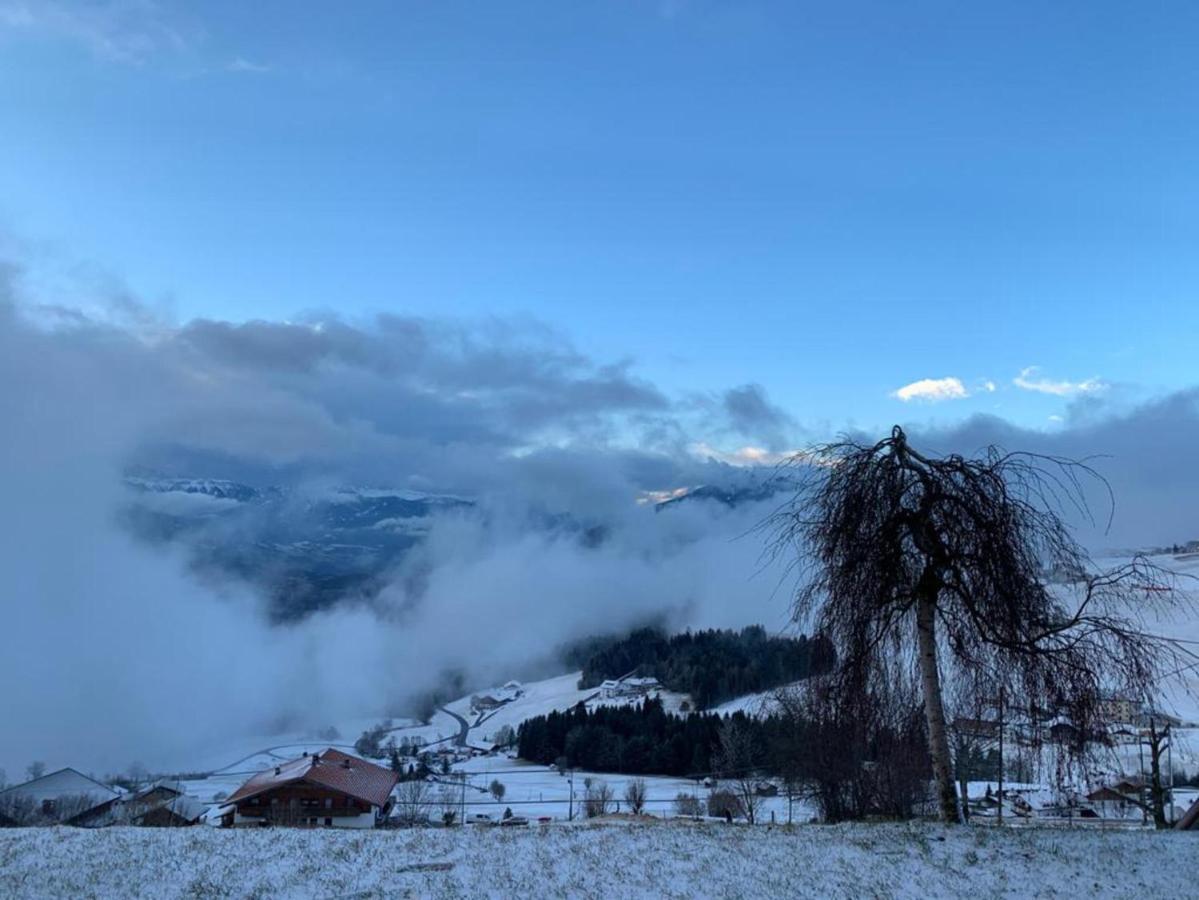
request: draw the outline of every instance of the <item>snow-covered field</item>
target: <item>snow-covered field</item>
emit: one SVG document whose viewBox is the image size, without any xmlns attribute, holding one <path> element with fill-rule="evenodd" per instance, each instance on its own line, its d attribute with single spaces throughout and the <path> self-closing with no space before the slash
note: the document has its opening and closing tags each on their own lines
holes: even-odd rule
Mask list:
<svg viewBox="0 0 1199 900">
<path fill-rule="evenodd" d="M 0 896 L 15 898 L 68 897 L 479 897 L 763 897 L 806 896 L 858 898 L 999 897 L 1193 897 L 1193 863 L 1199 853 L 1199 834 L 1038 829 L 946 828 L 930 825 L 801 826 L 796 829 L 675 823 L 397 831 L 157 829 L 16 829 L 0 831 Z"/>
<path fill-rule="evenodd" d="M 479 757 L 454 766 L 455 777 L 464 772 L 468 781 L 465 792 L 465 815 L 486 814 L 498 819 L 507 806 L 514 814 L 530 818 L 548 816 L 557 819 L 567 819 L 573 809 L 574 817 L 580 819 L 586 779 L 606 783 L 612 790 L 620 812 L 628 812 L 628 805 L 624 799 L 626 786 L 635 779 L 644 780 L 647 790 L 646 812 L 657 817 L 675 816 L 675 799 L 680 792 L 696 795 L 702 804 L 710 791 L 695 780 L 662 776 L 638 776 L 577 771 L 570 778 L 544 766 L 498 757 Z M 773 813 L 775 822 L 788 822 L 788 799 L 781 796 L 761 798 L 759 821 L 769 822 Z M 806 822 L 813 817 L 815 811 L 798 798 L 789 812 L 795 822 Z M 486 792 L 491 780 L 499 780 L 505 787 L 503 801 L 498 803 Z M 575 798 L 571 803 L 572 786 Z"/>
</svg>

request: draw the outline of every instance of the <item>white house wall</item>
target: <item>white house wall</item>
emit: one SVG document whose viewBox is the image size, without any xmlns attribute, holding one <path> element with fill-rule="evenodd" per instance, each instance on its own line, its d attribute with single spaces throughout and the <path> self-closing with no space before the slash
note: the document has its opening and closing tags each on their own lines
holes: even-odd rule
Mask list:
<svg viewBox="0 0 1199 900">
<path fill-rule="evenodd" d="M 324 825 L 324 816 L 305 816 L 300 818 L 317 818 L 317 828 L 331 827 L 336 828 L 367 829 L 376 827 L 377 807 L 372 807 L 370 812 L 362 813 L 354 817 L 345 816 L 331 817 L 333 825 Z M 235 813 L 233 825 L 258 825 L 262 822 L 262 817 L 244 816 Z M 292 826 L 280 826 L 281 827 L 314 827 L 304 825 Z"/>
</svg>

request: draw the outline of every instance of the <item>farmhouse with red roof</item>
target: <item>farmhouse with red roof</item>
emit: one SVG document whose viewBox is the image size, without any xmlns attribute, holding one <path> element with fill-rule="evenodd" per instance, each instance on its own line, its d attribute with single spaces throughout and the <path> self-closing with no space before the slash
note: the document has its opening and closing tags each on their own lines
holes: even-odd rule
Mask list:
<svg viewBox="0 0 1199 900">
<path fill-rule="evenodd" d="M 388 810 L 391 793 L 399 776 L 390 770 L 332 748 L 322 752 L 286 762 L 254 775 L 224 802 L 232 811 L 232 825 L 285 825 L 307 827 L 372 828 Z"/>
</svg>

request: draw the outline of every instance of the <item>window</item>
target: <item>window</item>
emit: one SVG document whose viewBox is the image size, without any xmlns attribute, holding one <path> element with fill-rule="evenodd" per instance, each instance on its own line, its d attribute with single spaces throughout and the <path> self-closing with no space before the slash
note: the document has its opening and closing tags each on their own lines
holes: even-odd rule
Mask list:
<svg viewBox="0 0 1199 900">
<path fill-rule="evenodd" d="M 331 818 L 326 817 L 324 821 L 325 826 L 329 827 L 332 826 L 333 822 L 332 818 Z"/>
<path fill-rule="evenodd" d="M 330 797 L 325 799 L 325 807 L 327 810 L 332 808 L 333 804 L 333 799 Z"/>
</svg>

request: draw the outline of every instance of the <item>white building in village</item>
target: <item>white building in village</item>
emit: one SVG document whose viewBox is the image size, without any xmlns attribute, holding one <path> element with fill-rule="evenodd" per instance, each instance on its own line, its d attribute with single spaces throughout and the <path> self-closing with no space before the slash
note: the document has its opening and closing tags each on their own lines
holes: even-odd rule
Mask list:
<svg viewBox="0 0 1199 900">
<path fill-rule="evenodd" d="M 0 815 L 14 823 L 27 824 L 45 824 L 69 822 L 99 808 L 114 804 L 122 793 L 71 768 L 64 768 L 0 792 Z"/>
<path fill-rule="evenodd" d="M 643 677 L 627 676 L 620 679 L 609 679 L 601 683 L 600 688 L 601 699 L 609 700 L 628 699 L 647 696 L 652 693 L 661 690 L 661 685 L 657 679 L 652 677 Z"/>
<path fill-rule="evenodd" d="M 498 688 L 493 688 L 471 696 L 471 708 L 473 712 L 478 713 L 494 710 L 522 696 L 524 692 L 523 685 L 517 681 L 510 681 Z"/>
</svg>

